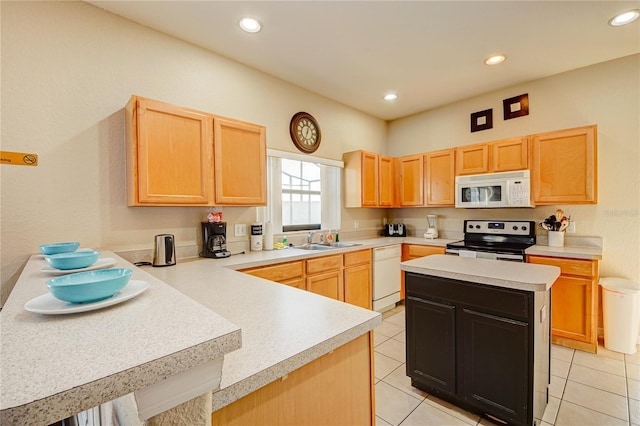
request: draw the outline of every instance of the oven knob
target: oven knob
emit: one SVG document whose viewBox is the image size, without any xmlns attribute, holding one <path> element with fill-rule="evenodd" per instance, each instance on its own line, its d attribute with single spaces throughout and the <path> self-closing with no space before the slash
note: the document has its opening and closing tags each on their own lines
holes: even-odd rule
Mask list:
<svg viewBox="0 0 640 426">
<path fill-rule="evenodd" d="M 517 231 L 518 229 L 518 227 L 514 225 L 513 228 L 514 231 Z"/>
<path fill-rule="evenodd" d="M 480 229 L 480 225 L 476 225 L 476 227 L 475 225 L 476 229 Z"/>
<path fill-rule="evenodd" d="M 522 229 L 524 231 L 528 230 L 527 229 L 527 227 L 526 226 L 522 226 L 521 230 Z"/>
<path fill-rule="evenodd" d="M 473 229 L 473 225 L 469 224 L 471 225 L 468 225 L 468 227 L 469 229 Z"/>
</svg>

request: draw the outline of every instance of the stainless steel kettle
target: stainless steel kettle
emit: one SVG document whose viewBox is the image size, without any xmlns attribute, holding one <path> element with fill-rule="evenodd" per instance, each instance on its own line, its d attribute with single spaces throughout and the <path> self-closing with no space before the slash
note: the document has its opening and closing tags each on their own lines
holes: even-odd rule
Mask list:
<svg viewBox="0 0 640 426">
<path fill-rule="evenodd" d="M 168 234 L 155 235 L 154 255 L 153 258 L 152 266 L 156 267 L 176 265 L 175 250 L 175 240 L 173 235 Z"/>
</svg>

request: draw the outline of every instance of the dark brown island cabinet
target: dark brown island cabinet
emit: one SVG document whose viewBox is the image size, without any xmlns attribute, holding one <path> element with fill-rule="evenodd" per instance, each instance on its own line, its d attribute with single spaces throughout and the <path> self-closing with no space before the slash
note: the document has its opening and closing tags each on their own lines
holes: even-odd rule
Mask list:
<svg viewBox="0 0 640 426">
<path fill-rule="evenodd" d="M 406 288 L 407 372 L 413 386 L 435 395 L 460 407 L 504 423 L 516 425 L 540 425 L 548 399 L 548 386 L 550 382 L 550 320 L 549 315 L 550 291 L 528 291 L 407 272 L 405 279 Z"/>
</svg>

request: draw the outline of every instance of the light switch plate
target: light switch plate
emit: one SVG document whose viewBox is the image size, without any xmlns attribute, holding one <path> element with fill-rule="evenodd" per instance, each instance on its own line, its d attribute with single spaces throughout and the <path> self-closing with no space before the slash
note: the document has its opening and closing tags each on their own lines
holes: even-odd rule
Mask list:
<svg viewBox="0 0 640 426">
<path fill-rule="evenodd" d="M 235 224 L 235 230 L 234 235 L 237 237 L 242 237 L 247 235 L 247 225 L 245 224 Z"/>
<path fill-rule="evenodd" d="M 568 226 L 566 230 L 567 233 L 574 233 L 576 232 L 576 228 L 575 223 L 574 221 L 570 221 Z"/>
</svg>

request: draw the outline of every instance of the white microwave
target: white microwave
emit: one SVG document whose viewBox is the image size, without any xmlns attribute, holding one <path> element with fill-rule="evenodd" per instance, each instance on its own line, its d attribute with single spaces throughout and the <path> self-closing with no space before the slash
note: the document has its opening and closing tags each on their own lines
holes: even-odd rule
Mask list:
<svg viewBox="0 0 640 426">
<path fill-rule="evenodd" d="M 522 170 L 517 171 L 475 175 L 459 176 L 455 178 L 455 207 L 460 208 L 499 208 L 522 207 L 535 207 L 531 204 L 530 183 L 530 170 Z"/>
</svg>

